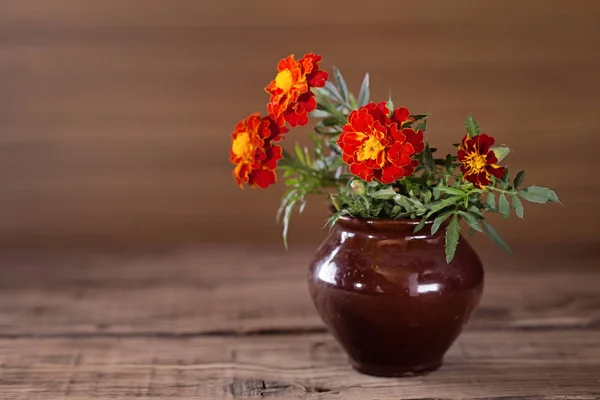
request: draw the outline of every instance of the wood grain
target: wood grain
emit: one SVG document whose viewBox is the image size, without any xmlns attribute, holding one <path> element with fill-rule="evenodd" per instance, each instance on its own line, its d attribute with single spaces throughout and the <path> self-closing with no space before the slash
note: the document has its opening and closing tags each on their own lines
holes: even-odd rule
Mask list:
<svg viewBox="0 0 600 400">
<path fill-rule="evenodd" d="M 41 253 L 24 258 L 6 253 L 0 260 L 0 337 L 36 336 L 41 337 L 100 337 L 181 336 L 186 337 L 226 335 L 287 334 L 325 331 L 308 296 L 305 278 L 308 264 L 314 252 L 311 247 L 290 252 L 280 250 L 244 248 L 197 247 L 169 251 L 102 254 L 78 253 Z M 579 266 L 571 259 L 570 269 L 564 269 L 564 256 L 553 264 L 546 256 L 543 263 L 505 257 L 487 263 L 487 285 L 482 302 L 469 328 L 475 330 L 501 329 L 506 330 L 585 329 L 600 329 L 600 273 L 595 255 L 579 261 Z"/>
<path fill-rule="evenodd" d="M 351 370 L 342 351 L 329 335 L 322 334 L 280 337 L 175 339 L 157 339 L 141 338 L 120 340 L 102 339 L 72 339 L 42 340 L 38 339 L 0 340 L 0 355 L 3 361 L 0 378 L 0 395 L 3 399 L 58 398 L 78 399 L 107 398 L 219 399 L 243 398 L 304 399 L 414 399 L 421 398 L 572 399 L 597 399 L 600 394 L 600 341 L 597 332 L 556 331 L 552 332 L 468 332 L 462 335 L 447 355 L 445 365 L 441 370 L 424 377 L 393 379 L 378 378 L 361 375 Z"/>
<path fill-rule="evenodd" d="M 600 398 L 600 276 L 596 256 L 558 256 L 549 250 L 535 262 L 518 257 L 508 264 L 501 256 L 487 263 L 486 287 L 481 305 L 470 324 L 450 350 L 442 369 L 427 376 L 397 379 L 376 378 L 357 374 L 348 364 L 345 355 L 317 318 L 304 285 L 306 265 L 313 249 L 296 250 L 288 253 L 267 248 L 210 246 L 177 249 L 94 253 L 87 251 L 0 251 L 0 399 L 128 399 L 133 398 L 194 399 L 269 398 L 278 399 L 449 399 L 590 400 Z"/>
<path fill-rule="evenodd" d="M 339 66 L 355 88 L 366 70 L 372 73 L 374 99 L 386 98 L 390 87 L 397 102 L 434 115 L 429 124 L 429 140 L 445 149 L 461 135 L 464 116 L 472 111 L 487 131 L 516 149 L 508 160 L 511 167 L 528 169 L 528 182 L 555 187 L 567 207 L 527 207 L 527 221 L 509 221 L 502 230 L 509 240 L 542 243 L 599 243 L 592 223 L 600 217 L 595 203 L 600 187 L 593 174 L 600 165 L 595 153 L 599 144 L 600 68 L 600 2 L 580 0 L 566 7 L 539 0 L 474 2 L 433 0 L 409 3 L 382 0 L 366 7 L 362 1 L 307 1 L 293 12 L 282 12 L 281 3 L 269 0 L 246 2 L 227 0 L 213 2 L 154 0 L 110 0 L 89 4 L 73 0 L 1 2 L 0 7 L 0 242 L 10 245 L 94 245 L 121 243 L 173 243 L 207 241 L 277 241 L 280 233 L 272 218 L 282 187 L 263 192 L 239 191 L 232 182 L 227 158 L 231 126 L 244 115 L 264 109 L 265 95 L 261 88 L 272 78 L 276 60 L 289 53 L 322 52 L 326 67 Z M 325 211 L 319 199 L 312 202 L 304 218 L 293 221 L 292 241 L 317 243 Z M 307 129 L 294 132 L 289 141 L 305 140 Z M 235 221 L 235 229 L 222 221 Z M 566 224 L 573 234 L 564 235 Z"/>
</svg>

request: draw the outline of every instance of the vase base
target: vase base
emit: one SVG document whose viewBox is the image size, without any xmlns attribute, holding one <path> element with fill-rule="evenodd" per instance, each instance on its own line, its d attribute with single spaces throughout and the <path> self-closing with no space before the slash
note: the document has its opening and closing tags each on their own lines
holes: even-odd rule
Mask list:
<svg viewBox="0 0 600 400">
<path fill-rule="evenodd" d="M 442 364 L 441 360 L 437 362 L 428 364 L 408 366 L 406 365 L 376 365 L 360 364 L 350 360 L 352 367 L 357 371 L 363 374 L 382 377 L 406 377 L 423 375 L 436 370 L 440 368 Z"/>
</svg>

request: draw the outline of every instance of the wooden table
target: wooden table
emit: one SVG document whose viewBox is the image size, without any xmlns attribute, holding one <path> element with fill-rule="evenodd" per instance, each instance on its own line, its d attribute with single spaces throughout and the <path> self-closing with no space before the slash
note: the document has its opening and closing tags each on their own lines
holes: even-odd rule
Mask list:
<svg viewBox="0 0 600 400">
<path fill-rule="evenodd" d="M 401 398 L 600 399 L 600 272 L 595 255 L 580 253 L 561 258 L 545 248 L 532 255 L 509 258 L 488 257 L 485 296 L 470 325 L 447 354 L 443 368 L 427 376 L 397 379 L 369 377 L 353 372 L 344 355 L 315 314 L 306 289 L 304 273 L 313 249 L 298 249 L 287 252 L 278 248 L 203 247 L 154 251 L 149 250 L 102 252 L 76 251 L 9 251 L 0 256 L 0 399 L 118 399 L 141 398 L 183 399 L 269 398 L 278 399 L 396 399 Z"/>
</svg>

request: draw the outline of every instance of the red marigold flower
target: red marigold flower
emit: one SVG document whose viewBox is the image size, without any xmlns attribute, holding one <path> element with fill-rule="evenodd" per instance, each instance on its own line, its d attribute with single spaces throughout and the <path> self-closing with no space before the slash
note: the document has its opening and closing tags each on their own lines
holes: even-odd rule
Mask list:
<svg viewBox="0 0 600 400">
<path fill-rule="evenodd" d="M 316 110 L 317 104 L 314 94 L 309 90 L 313 87 L 324 87 L 328 77 L 327 72 L 320 70 L 319 65 L 322 56 L 310 52 L 296 62 L 292 54 L 278 63 L 278 72 L 275 78 L 265 89 L 270 95 L 268 106 L 269 115 L 282 126 L 287 122 L 291 127 L 308 125 L 308 113 Z"/>
<path fill-rule="evenodd" d="M 257 112 L 237 124 L 232 135 L 232 144 L 230 152 L 230 161 L 236 165 L 232 174 L 241 188 L 245 182 L 253 188 L 258 187 L 264 189 L 277 181 L 275 171 L 278 160 L 282 158 L 282 148 L 274 143 L 282 138 L 283 134 L 287 132 L 287 128 L 281 127 L 269 117 L 261 117 Z"/>
<path fill-rule="evenodd" d="M 389 111 L 384 101 L 377 104 L 370 103 L 350 113 L 347 124 L 343 127 L 343 131 L 337 142 L 343 153 L 343 161 L 349 165 L 352 173 L 367 181 L 376 180 L 383 183 L 392 183 L 403 177 L 412 175 L 419 162 L 412 157 L 424 150 L 424 140 L 422 131 L 401 127 L 406 123 L 411 121 L 410 114 L 406 108 L 397 108 L 389 118 Z"/>
<path fill-rule="evenodd" d="M 505 168 L 497 165 L 498 160 L 491 148 L 495 141 L 494 138 L 485 134 L 480 134 L 472 138 L 467 134 L 463 139 L 459 147 L 458 154 L 458 159 L 462 164 L 460 168 L 463 176 L 463 180 L 473 183 L 477 188 L 482 188 L 491 184 L 490 174 L 500 179 L 505 174 Z"/>
</svg>

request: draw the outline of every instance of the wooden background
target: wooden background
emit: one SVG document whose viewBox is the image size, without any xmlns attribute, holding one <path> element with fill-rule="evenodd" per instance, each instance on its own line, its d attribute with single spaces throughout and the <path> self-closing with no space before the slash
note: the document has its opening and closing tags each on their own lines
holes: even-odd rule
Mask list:
<svg viewBox="0 0 600 400">
<path fill-rule="evenodd" d="M 511 242 L 597 245 L 598 199 L 600 193 L 598 148 L 600 141 L 600 4 L 597 0 L 564 2 L 538 1 L 304 1 L 300 3 L 273 1 L 191 1 L 153 0 L 125 1 L 36 0 L 0 2 L 0 243 L 9 245 L 46 246 L 120 244 L 163 244 L 217 241 L 276 242 L 281 231 L 272 218 L 283 187 L 278 186 L 265 192 L 237 189 L 227 159 L 232 125 L 251 112 L 265 110 L 266 95 L 262 88 L 274 76 L 277 60 L 289 53 L 317 52 L 323 54 L 325 67 L 339 66 L 356 90 L 365 71 L 371 72 L 374 99 L 385 99 L 390 88 L 396 102 L 418 112 L 433 112 L 427 132 L 429 141 L 445 150 L 462 136 L 463 118 L 472 111 L 485 131 L 516 149 L 507 161 L 512 168 L 527 168 L 528 182 L 556 188 L 565 205 L 526 207 L 526 221 L 509 220 L 498 228 Z M 305 218 L 294 220 L 291 243 L 318 242 L 325 209 L 319 198 L 308 206 Z M 300 128 L 288 135 L 288 143 L 304 139 L 309 130 Z"/>
</svg>

